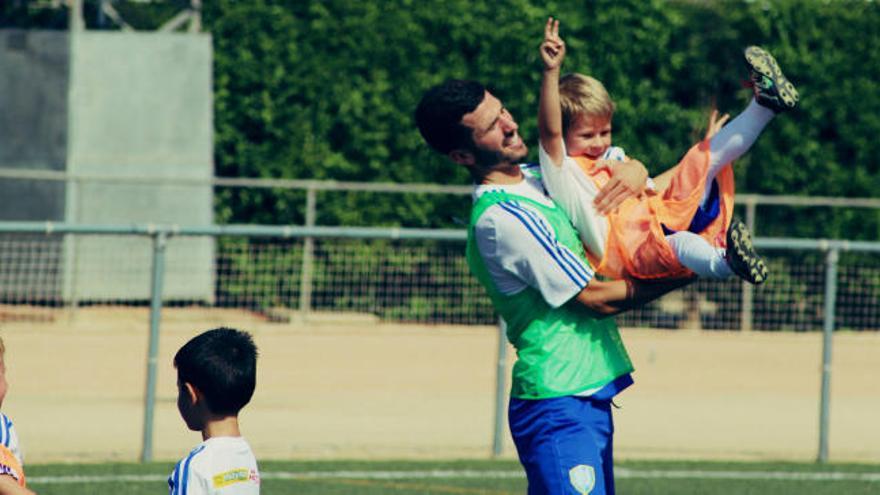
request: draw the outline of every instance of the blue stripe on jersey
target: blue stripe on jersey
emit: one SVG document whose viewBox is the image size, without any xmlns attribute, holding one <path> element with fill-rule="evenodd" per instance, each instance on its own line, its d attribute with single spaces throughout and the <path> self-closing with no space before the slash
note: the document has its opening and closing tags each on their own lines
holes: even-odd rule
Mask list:
<svg viewBox="0 0 880 495">
<path fill-rule="evenodd" d="M 555 251 L 560 257 L 575 273 L 584 278 L 583 285 L 587 284 L 593 276 L 593 273 L 589 266 L 585 265 L 578 257 L 565 246 L 559 243 L 555 237 L 555 233 L 548 228 L 546 223 L 534 212 L 523 207 L 522 211 L 541 227 L 542 231 L 550 245 L 555 247 Z"/>
<path fill-rule="evenodd" d="M 179 484 L 179 474 L 183 460 L 182 460 L 177 463 L 172 475 L 168 478 L 167 482 L 169 486 L 169 495 L 176 495 L 176 491 L 175 489 Z"/>
<path fill-rule="evenodd" d="M 550 245 L 555 246 L 557 254 L 579 275 L 584 278 L 584 286 L 593 278 L 593 272 L 590 266 L 586 264 L 569 249 L 557 241 L 555 234 L 546 224 L 537 213 L 524 207 L 518 203 L 515 203 L 519 208 L 537 224 L 538 224 Z"/>
<path fill-rule="evenodd" d="M 566 247 L 558 243 L 554 234 L 549 228 L 545 222 L 533 211 L 524 207 L 517 202 L 510 202 L 516 207 L 537 225 L 546 240 L 545 249 L 549 246 L 552 251 L 548 250 L 563 270 L 567 273 L 574 283 L 581 287 L 587 285 L 593 276 L 593 271 Z"/>
<path fill-rule="evenodd" d="M 199 453 L 205 449 L 205 445 L 201 445 L 196 448 L 184 459 L 179 462 L 169 482 L 171 488 L 170 495 L 186 495 L 188 489 L 187 485 L 190 466 L 192 459 Z"/>
<path fill-rule="evenodd" d="M 575 284 L 579 287 L 587 286 L 592 277 L 592 271 L 567 248 L 556 241 L 555 236 L 534 212 L 522 206 L 517 201 L 506 201 L 498 203 L 505 211 L 510 213 L 522 223 L 569 278 Z"/>
<path fill-rule="evenodd" d="M 4 445 L 8 447 L 11 444 L 13 423 L 9 417 L 4 415 L 4 419 L 6 424 L 6 442 Z"/>
</svg>

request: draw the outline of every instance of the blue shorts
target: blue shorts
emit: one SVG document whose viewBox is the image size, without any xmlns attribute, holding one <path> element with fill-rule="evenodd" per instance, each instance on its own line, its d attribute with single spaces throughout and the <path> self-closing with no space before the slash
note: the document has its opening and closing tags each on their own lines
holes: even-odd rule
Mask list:
<svg viewBox="0 0 880 495">
<path fill-rule="evenodd" d="M 529 495 L 564 494 L 614 494 L 614 486 L 612 448 L 613 426 L 610 398 L 568 396 L 556 398 L 533 400 L 511 398 L 509 406 L 509 424 L 520 460 L 527 474 Z"/>
</svg>

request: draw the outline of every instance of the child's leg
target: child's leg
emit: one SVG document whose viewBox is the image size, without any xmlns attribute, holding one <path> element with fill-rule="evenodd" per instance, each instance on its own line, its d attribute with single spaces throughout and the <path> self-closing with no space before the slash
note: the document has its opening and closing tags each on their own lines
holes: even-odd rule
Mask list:
<svg viewBox="0 0 880 495">
<path fill-rule="evenodd" d="M 666 236 L 667 241 L 681 264 L 703 278 L 727 278 L 734 275 L 725 257 L 725 249 L 710 245 L 708 241 L 696 234 L 688 231 L 680 231 Z"/>
<path fill-rule="evenodd" d="M 701 203 L 705 203 L 711 189 L 712 181 L 723 166 L 737 159 L 749 150 L 765 127 L 775 115 L 773 111 L 761 105 L 753 98 L 747 108 L 730 122 L 719 130 L 710 140 L 710 165 L 707 175 L 706 185 Z"/>
<path fill-rule="evenodd" d="M 751 241 L 751 237 L 745 224 L 737 219 L 733 219 L 727 233 L 727 250 L 713 246 L 704 238 L 690 231 L 680 231 L 667 235 L 666 239 L 681 264 L 701 277 L 708 278 L 725 278 L 735 275 L 752 284 L 761 284 L 767 280 L 768 272 L 765 262 L 755 250 Z"/>
<path fill-rule="evenodd" d="M 744 55 L 755 97 L 743 112 L 727 126 L 722 128 L 710 141 L 711 157 L 710 166 L 703 198 L 703 203 L 707 199 L 712 181 L 722 166 L 737 158 L 750 148 L 759 134 L 775 114 L 793 109 L 797 105 L 799 98 L 798 91 L 783 73 L 774 57 L 764 49 L 752 45 L 745 50 Z"/>
</svg>

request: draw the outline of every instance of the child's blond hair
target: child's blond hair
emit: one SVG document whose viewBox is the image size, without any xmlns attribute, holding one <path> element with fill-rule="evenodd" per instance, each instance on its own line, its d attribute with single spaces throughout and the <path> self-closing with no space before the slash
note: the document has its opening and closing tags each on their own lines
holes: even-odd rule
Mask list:
<svg viewBox="0 0 880 495">
<path fill-rule="evenodd" d="M 2 337 L 0 337 L 0 358 L 2 358 L 5 354 L 5 345 L 3 341 Z"/>
<path fill-rule="evenodd" d="M 567 132 L 571 125 L 581 116 L 606 119 L 610 121 L 616 108 L 614 103 L 603 84 L 595 78 L 577 73 L 572 73 L 561 77 L 559 84 L 559 90 L 563 124 L 563 133 Z"/>
</svg>

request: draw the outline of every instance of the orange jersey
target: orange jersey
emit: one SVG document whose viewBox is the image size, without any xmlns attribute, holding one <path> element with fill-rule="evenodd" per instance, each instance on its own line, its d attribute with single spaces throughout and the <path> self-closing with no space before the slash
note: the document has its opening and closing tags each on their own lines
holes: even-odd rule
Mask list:
<svg viewBox="0 0 880 495">
<path fill-rule="evenodd" d="M 687 230 L 701 202 L 705 188 L 710 159 L 709 141 L 705 140 L 692 147 L 676 166 L 669 187 L 658 194 L 627 199 L 615 212 L 608 215 L 609 230 L 603 259 L 597 259 L 588 252 L 587 256 L 599 274 L 613 279 L 628 278 L 645 279 L 678 278 L 689 276 L 692 272 L 680 263 L 666 240 L 662 225 L 672 230 Z M 716 176 L 719 187 L 719 213 L 703 231 L 697 233 L 711 244 L 724 247 L 726 242 L 726 231 L 732 217 L 734 202 L 734 180 L 732 168 L 728 163 Z M 608 169 L 594 171 L 595 161 L 582 157 L 574 157 L 581 169 L 591 177 L 600 189 L 609 181 L 610 175 Z"/>
<path fill-rule="evenodd" d="M 23 468 L 13 453 L 9 449 L 2 445 L 0 445 L 0 476 L 7 475 L 15 479 L 19 485 L 23 487 L 26 486 Z"/>
</svg>

